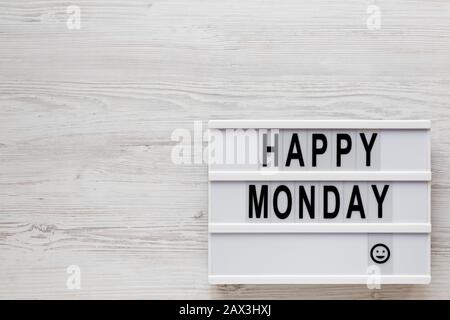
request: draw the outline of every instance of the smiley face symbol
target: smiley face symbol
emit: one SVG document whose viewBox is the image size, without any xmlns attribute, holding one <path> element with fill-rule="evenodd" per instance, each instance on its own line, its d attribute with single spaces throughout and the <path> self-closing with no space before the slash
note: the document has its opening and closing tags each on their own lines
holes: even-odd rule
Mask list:
<svg viewBox="0 0 450 320">
<path fill-rule="evenodd" d="M 373 246 L 370 252 L 371 259 L 376 263 L 381 264 L 382 264 L 389 260 L 390 256 L 390 252 L 389 248 L 386 245 L 379 243 Z"/>
</svg>

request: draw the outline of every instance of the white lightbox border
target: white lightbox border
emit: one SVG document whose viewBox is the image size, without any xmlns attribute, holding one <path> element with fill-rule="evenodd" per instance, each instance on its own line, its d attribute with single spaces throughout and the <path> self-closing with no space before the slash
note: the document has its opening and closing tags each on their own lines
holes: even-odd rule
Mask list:
<svg viewBox="0 0 450 320">
<path fill-rule="evenodd" d="M 210 129 L 365 129 L 369 130 L 374 129 L 396 129 L 400 130 L 409 129 L 431 129 L 431 124 L 430 120 L 211 120 L 207 123 Z"/>
<path fill-rule="evenodd" d="M 225 170 L 223 171 L 215 170 L 208 173 L 209 181 L 368 181 L 431 181 L 432 175 L 430 171 L 276 171 L 272 170 L 248 171 L 237 171 Z"/>
</svg>

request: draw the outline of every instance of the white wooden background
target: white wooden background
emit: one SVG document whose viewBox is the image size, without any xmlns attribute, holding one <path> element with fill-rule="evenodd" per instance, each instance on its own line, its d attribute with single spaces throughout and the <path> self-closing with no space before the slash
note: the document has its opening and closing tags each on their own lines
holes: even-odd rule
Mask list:
<svg viewBox="0 0 450 320">
<path fill-rule="evenodd" d="M 0 298 L 257 298 L 450 298 L 450 0 L 400 0 L 396 1 L 276 0 L 86 0 L 58 1 L 0 0 Z M 432 194 L 432 284 L 428 286 L 388 286 L 372 291 L 363 286 L 235 285 L 210 287 L 207 282 L 207 165 L 176 165 L 171 162 L 171 132 L 178 127 L 192 130 L 194 120 L 235 119 L 432 119 Z M 81 7 L 81 30 L 68 30 L 66 7 L 71 4 Z M 81 290 L 68 290 L 66 268 L 73 264 L 81 267 Z M 368 6 L 374 4 L 381 8 L 381 30 L 369 30 L 366 25 Z"/>
</svg>

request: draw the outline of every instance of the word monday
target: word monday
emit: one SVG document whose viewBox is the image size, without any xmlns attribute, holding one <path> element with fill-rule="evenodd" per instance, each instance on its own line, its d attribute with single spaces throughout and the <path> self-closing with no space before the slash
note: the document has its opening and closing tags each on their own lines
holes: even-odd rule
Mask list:
<svg viewBox="0 0 450 320">
<path fill-rule="evenodd" d="M 281 220 L 287 219 L 294 210 L 293 205 L 293 190 L 286 185 L 282 184 L 273 189 L 271 194 L 269 194 L 269 184 L 260 185 L 259 191 L 255 184 L 248 184 L 248 190 L 249 194 L 248 199 L 248 219 L 267 219 L 269 216 L 269 205 L 272 206 L 275 217 Z M 356 216 L 361 219 L 366 219 L 366 208 L 362 200 L 361 191 L 358 185 L 353 185 L 347 207 L 341 210 L 342 203 L 341 196 L 338 188 L 333 185 L 324 185 L 321 189 L 323 202 L 321 215 L 326 219 L 335 219 L 338 215 L 340 211 L 344 212 L 346 220 Z M 294 188 L 298 188 L 298 218 L 303 219 L 307 217 L 312 220 L 317 218 L 316 207 L 318 192 L 319 188 L 314 185 L 306 187 L 300 184 Z M 377 204 L 377 218 L 383 219 L 383 204 L 390 189 L 388 183 L 382 186 L 370 184 L 369 192 Z M 283 205 L 279 205 L 281 197 L 283 200 Z"/>
<path fill-rule="evenodd" d="M 336 167 L 341 167 L 343 157 L 350 154 L 352 151 L 354 143 L 351 135 L 344 133 L 336 133 L 334 140 L 336 145 L 330 146 L 329 138 L 323 133 L 313 133 L 311 136 L 311 145 L 309 149 L 311 154 L 311 163 L 312 167 L 317 167 L 317 162 L 318 158 L 331 150 L 334 150 L 336 157 L 335 163 Z M 285 166 L 290 167 L 293 162 L 298 162 L 300 167 L 305 167 L 305 156 L 304 152 L 305 146 L 301 146 L 299 135 L 298 133 L 292 133 L 286 158 Z M 274 167 L 279 166 L 278 160 L 279 144 L 279 134 L 275 133 L 273 136 L 273 144 L 268 146 L 268 134 L 264 133 L 262 136 L 262 143 L 263 159 L 262 166 L 267 168 L 268 162 L 268 154 L 272 152 L 275 156 L 274 161 L 275 159 Z M 361 141 L 365 151 L 365 166 L 369 168 L 372 164 L 372 155 L 371 153 L 375 144 L 378 134 L 374 133 L 369 134 L 363 133 L 359 133 L 357 136 Z"/>
</svg>

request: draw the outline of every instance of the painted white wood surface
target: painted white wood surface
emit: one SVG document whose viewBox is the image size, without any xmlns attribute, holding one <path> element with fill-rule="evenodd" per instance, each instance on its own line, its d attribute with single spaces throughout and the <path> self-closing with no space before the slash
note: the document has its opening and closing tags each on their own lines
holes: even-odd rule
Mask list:
<svg viewBox="0 0 450 320">
<path fill-rule="evenodd" d="M 71 2 L 81 7 L 81 30 L 69 30 L 66 26 L 68 1 L 0 0 L 0 298 L 322 298 L 450 298 L 450 42 L 450 2 L 441 0 L 359 1 L 273 1 L 89 0 Z M 196 120 L 237 119 L 432 119 L 432 283 L 428 286 L 384 285 L 381 290 L 370 290 L 360 285 L 246 285 L 212 286 L 207 284 L 207 165 L 176 165 L 171 162 L 171 132 L 177 128 L 191 129 Z M 81 290 L 68 290 L 66 268 L 73 264 L 80 266 L 82 274 Z M 381 30 L 367 30 L 367 7 L 374 4 L 381 8 Z"/>
</svg>

